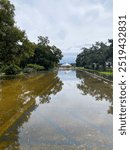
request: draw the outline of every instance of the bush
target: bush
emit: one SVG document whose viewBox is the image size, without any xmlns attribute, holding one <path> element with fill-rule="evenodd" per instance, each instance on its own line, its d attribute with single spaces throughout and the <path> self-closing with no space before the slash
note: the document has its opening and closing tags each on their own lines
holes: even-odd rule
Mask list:
<svg viewBox="0 0 130 150">
<path fill-rule="evenodd" d="M 8 65 L 10 66 L 6 66 L 4 70 L 5 74 L 8 75 L 15 75 L 21 72 L 21 68 L 19 66 L 15 65 Z"/>
<path fill-rule="evenodd" d="M 3 73 L 4 71 L 4 67 L 2 66 L 0 66 L 0 73 Z"/>
<path fill-rule="evenodd" d="M 38 71 L 40 71 L 44 70 L 44 67 L 36 64 L 27 64 L 27 68 L 32 68 Z"/>
<path fill-rule="evenodd" d="M 37 71 L 35 70 L 34 69 L 29 67 L 25 67 L 23 70 L 24 73 L 31 73 Z"/>
</svg>

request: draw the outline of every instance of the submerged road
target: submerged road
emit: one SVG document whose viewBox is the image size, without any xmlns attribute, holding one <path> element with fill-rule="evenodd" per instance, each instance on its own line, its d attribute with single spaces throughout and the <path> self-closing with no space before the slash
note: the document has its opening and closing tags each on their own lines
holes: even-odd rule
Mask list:
<svg viewBox="0 0 130 150">
<path fill-rule="evenodd" d="M 72 70 L 62 70 L 57 72 L 50 72 L 39 74 L 30 75 L 24 78 L 19 79 L 3 80 L 1 88 L 0 111 L 0 134 L 2 135 L 0 138 L 0 149 L 19 150 L 112 150 L 113 144 L 113 130 L 112 132 L 113 125 L 112 114 L 113 110 L 112 93 L 112 84 L 108 82 L 104 81 L 82 71 Z"/>
</svg>

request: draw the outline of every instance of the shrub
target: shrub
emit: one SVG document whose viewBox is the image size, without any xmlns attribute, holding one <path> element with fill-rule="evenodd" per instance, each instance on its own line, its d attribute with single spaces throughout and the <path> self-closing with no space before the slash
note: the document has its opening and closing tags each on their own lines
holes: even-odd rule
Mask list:
<svg viewBox="0 0 130 150">
<path fill-rule="evenodd" d="M 25 67 L 23 70 L 24 73 L 31 73 L 37 71 L 35 70 L 34 69 L 29 67 Z"/>
<path fill-rule="evenodd" d="M 0 66 L 0 73 L 3 73 L 4 71 L 5 66 Z"/>
<path fill-rule="evenodd" d="M 27 68 L 32 68 L 38 71 L 40 71 L 44 70 L 44 67 L 36 64 L 27 64 Z"/>
<path fill-rule="evenodd" d="M 21 69 L 19 66 L 12 64 L 13 65 L 6 66 L 4 70 L 5 74 L 8 75 L 15 75 L 19 73 L 20 73 Z"/>
</svg>

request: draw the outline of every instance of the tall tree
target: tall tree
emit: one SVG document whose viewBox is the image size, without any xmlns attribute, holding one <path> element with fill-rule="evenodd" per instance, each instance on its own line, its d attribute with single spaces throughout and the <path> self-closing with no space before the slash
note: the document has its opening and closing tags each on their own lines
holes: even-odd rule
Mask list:
<svg viewBox="0 0 130 150">
<path fill-rule="evenodd" d="M 47 44 L 49 44 L 49 40 L 48 37 L 39 36 L 38 39 L 38 43 L 36 49 L 35 48 L 35 53 L 33 59 L 33 63 L 37 63 L 36 64 L 44 66 L 47 69 L 52 68 L 56 66 L 57 66 L 57 65 L 63 56 L 62 57 L 62 53 L 61 50 L 56 47 L 57 46 L 51 46 Z"/>
<path fill-rule="evenodd" d="M 44 36 L 39 36 L 38 39 L 38 45 L 43 45 L 47 46 L 50 42 L 47 36 L 43 37 Z"/>
<path fill-rule="evenodd" d="M 30 56 L 33 55 L 34 49 L 34 44 L 30 42 L 26 36 L 25 31 L 21 31 L 15 24 L 14 15 L 14 5 L 13 5 L 7 0 L 0 0 L 0 61 L 2 65 L 19 64 L 21 60 Z"/>
<path fill-rule="evenodd" d="M 83 51 L 77 56 L 76 63 L 77 66 L 85 67 L 91 69 L 99 69 L 99 67 L 103 69 L 107 68 L 106 67 L 106 62 L 108 62 L 112 63 L 113 57 L 112 59 L 113 55 L 113 40 L 112 39 L 108 40 L 108 41 L 110 45 L 106 44 L 102 42 L 96 42 L 94 46 L 93 44 L 90 48 L 82 48 Z"/>
</svg>

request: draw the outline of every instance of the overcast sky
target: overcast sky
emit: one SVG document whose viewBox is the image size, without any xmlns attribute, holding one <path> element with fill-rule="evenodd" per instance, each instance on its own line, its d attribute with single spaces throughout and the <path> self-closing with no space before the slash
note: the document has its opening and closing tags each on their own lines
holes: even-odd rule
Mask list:
<svg viewBox="0 0 130 150">
<path fill-rule="evenodd" d="M 37 36 L 48 36 L 52 44 L 56 45 L 58 47 L 66 53 L 69 53 L 71 48 L 71 53 L 76 52 L 77 52 L 77 49 L 73 48 L 72 50 L 72 47 L 80 47 L 80 45 L 96 43 L 94 42 L 99 41 L 107 41 L 108 38 L 112 38 L 112 4 L 112 0 L 10 0 L 15 6 L 16 11 L 15 12 L 16 16 L 15 17 L 17 24 L 21 29 L 25 30 L 29 39 L 34 42 L 37 42 Z"/>
</svg>

